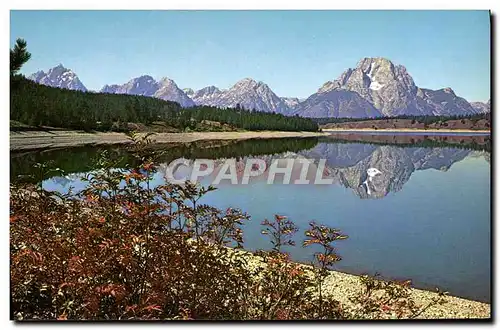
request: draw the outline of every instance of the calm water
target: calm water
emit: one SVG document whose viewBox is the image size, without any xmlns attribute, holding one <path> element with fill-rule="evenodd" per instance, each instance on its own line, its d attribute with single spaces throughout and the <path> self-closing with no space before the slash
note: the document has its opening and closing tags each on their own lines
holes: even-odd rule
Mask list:
<svg viewBox="0 0 500 330">
<path fill-rule="evenodd" d="M 172 147 L 168 149 L 165 164 L 178 157 L 219 159 L 235 157 L 240 165 L 249 156 L 262 159 L 268 164 L 275 158 L 309 159 L 316 163 L 320 159 L 326 159 L 325 177 L 332 178 L 335 183 L 327 185 L 300 185 L 266 184 L 266 176 L 251 178 L 248 185 L 232 185 L 225 181 L 218 185 L 219 189 L 205 196 L 204 202 L 221 208 L 234 207 L 244 209 L 252 218 L 245 230 L 246 249 L 269 248 L 265 238 L 260 235 L 260 222 L 277 214 L 286 215 L 298 225 L 303 233 L 311 219 L 340 229 L 350 238 L 337 244 L 339 254 L 344 258 L 337 265 L 338 270 L 356 274 L 377 272 L 387 278 L 412 279 L 415 286 L 423 288 L 440 288 L 458 296 L 490 302 L 490 147 L 479 141 L 468 145 L 467 141 L 448 145 L 432 139 L 415 143 L 409 146 L 391 138 L 394 143 L 370 142 L 370 137 L 363 136 L 360 143 L 351 135 L 350 141 L 331 139 L 314 139 L 235 142 L 225 146 L 203 149 L 193 145 Z M 92 148 L 11 154 L 11 180 L 16 180 L 19 175 L 30 174 L 33 162 L 53 159 L 56 165 L 70 172 L 86 172 L 92 169 L 90 159 L 103 150 Z M 84 185 L 74 174 L 63 177 L 45 178 L 44 187 L 50 190 L 66 191 L 70 185 L 80 190 Z M 290 248 L 294 260 L 309 261 L 315 251 L 311 248 Z M 366 178 L 366 170 L 373 167 L 383 172 L 369 182 L 369 193 L 362 183 Z M 155 177 L 155 184 L 164 183 L 163 174 L 161 170 Z M 209 184 L 211 177 L 207 177 L 201 183 Z M 300 233 L 297 237 L 298 243 L 304 237 Z M 121 152 L 115 147 L 111 152 Z"/>
</svg>

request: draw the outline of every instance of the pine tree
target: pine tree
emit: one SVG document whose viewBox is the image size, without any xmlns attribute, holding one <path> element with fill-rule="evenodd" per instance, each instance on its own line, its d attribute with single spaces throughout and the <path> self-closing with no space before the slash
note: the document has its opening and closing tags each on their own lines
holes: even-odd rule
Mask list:
<svg viewBox="0 0 500 330">
<path fill-rule="evenodd" d="M 10 50 L 10 72 L 11 76 L 17 74 L 23 65 L 31 58 L 31 54 L 27 50 L 27 43 L 24 39 L 18 38 L 15 45 L 13 49 Z"/>
</svg>

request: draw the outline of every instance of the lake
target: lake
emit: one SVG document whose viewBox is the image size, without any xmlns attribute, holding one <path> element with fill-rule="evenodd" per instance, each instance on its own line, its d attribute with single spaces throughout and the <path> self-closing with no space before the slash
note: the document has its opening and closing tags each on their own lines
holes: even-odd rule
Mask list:
<svg viewBox="0 0 500 330">
<path fill-rule="evenodd" d="M 336 266 L 337 270 L 354 274 L 379 273 L 385 278 L 412 279 L 414 286 L 427 289 L 439 288 L 461 297 L 488 302 L 491 298 L 491 185 L 491 143 L 489 135 L 473 134 L 448 135 L 374 134 L 357 133 L 353 134 L 334 134 L 330 137 L 320 138 L 204 142 L 161 146 L 166 152 L 159 172 L 155 175 L 154 184 L 165 182 L 165 168 L 173 160 L 183 157 L 187 159 L 204 158 L 215 160 L 215 172 L 201 179 L 201 183 L 209 185 L 226 158 L 235 158 L 240 179 L 242 165 L 248 158 L 257 158 L 269 165 L 276 159 L 307 160 L 312 164 L 309 168 L 313 173 L 319 166 L 324 178 L 332 179 L 330 184 L 283 184 L 279 174 L 273 184 L 268 184 L 265 175 L 252 177 L 247 185 L 233 184 L 226 180 L 217 185 L 217 190 L 206 195 L 202 201 L 223 209 L 230 207 L 240 208 L 252 217 L 245 229 L 245 248 L 252 250 L 270 247 L 265 238 L 260 233 L 260 222 L 276 214 L 285 215 L 301 229 L 295 240 L 300 243 L 309 222 L 313 220 L 339 229 L 350 237 L 336 245 L 342 259 Z M 92 159 L 106 150 L 109 154 L 124 156 L 123 166 L 131 161 L 121 146 L 107 147 L 91 147 L 11 153 L 11 181 L 22 180 L 43 181 L 44 189 L 66 192 L 71 185 L 76 192 L 85 186 L 78 176 L 94 169 Z M 37 173 L 32 164 L 49 160 L 67 173 L 62 177 L 49 173 Z M 306 262 L 312 260 L 314 248 L 297 246 L 289 249 L 294 260 Z M 300 169 L 294 167 L 291 174 L 292 181 L 300 177 Z M 367 176 L 368 168 L 375 168 L 381 172 L 373 177 Z M 189 168 L 178 167 L 177 176 L 189 172 Z M 324 169 L 317 164 L 324 159 Z"/>
</svg>

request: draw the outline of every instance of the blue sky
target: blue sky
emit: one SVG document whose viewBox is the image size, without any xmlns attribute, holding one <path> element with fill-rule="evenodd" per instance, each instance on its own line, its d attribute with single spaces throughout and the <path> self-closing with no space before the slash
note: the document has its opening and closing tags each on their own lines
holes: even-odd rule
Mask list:
<svg viewBox="0 0 500 330">
<path fill-rule="evenodd" d="M 490 24 L 488 11 L 11 11 L 11 47 L 17 37 L 26 38 L 32 58 L 21 71 L 27 75 L 41 69 L 46 70 L 60 63 L 76 72 L 88 89 L 98 90 L 105 84 L 124 83 L 132 78 L 145 74 L 158 78 L 166 76 L 174 80 L 182 88 L 190 87 L 196 90 L 209 85 L 227 88 L 242 78 L 249 77 L 266 82 L 279 96 L 306 97 L 315 92 L 324 82 L 337 78 L 346 68 L 354 67 L 362 57 L 385 57 L 406 67 L 418 86 L 433 89 L 452 87 L 458 95 L 472 101 L 485 101 L 490 98 Z"/>
</svg>

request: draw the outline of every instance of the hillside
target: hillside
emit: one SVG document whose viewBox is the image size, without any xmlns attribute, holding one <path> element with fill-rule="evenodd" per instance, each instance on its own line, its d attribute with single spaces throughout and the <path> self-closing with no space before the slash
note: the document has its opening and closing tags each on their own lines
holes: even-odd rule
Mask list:
<svg viewBox="0 0 500 330">
<path fill-rule="evenodd" d="M 162 122 L 165 126 L 182 131 L 203 130 L 216 131 L 242 129 L 247 130 L 318 131 L 318 124 L 309 119 L 298 117 L 290 117 L 274 113 L 250 111 L 242 109 L 238 107 L 223 109 L 211 106 L 198 106 L 190 108 L 182 108 L 179 103 L 146 96 L 88 92 L 52 87 L 36 83 L 21 76 L 12 76 L 11 80 L 10 111 L 10 119 L 30 126 L 47 126 L 80 130 L 121 131 L 130 131 L 129 123 L 144 124 L 148 126 L 155 122 Z"/>
</svg>

